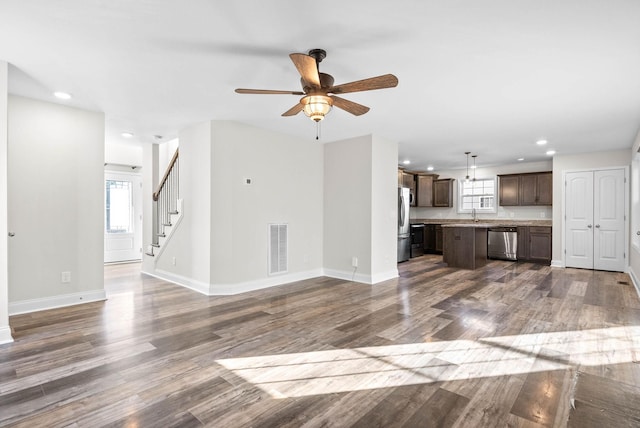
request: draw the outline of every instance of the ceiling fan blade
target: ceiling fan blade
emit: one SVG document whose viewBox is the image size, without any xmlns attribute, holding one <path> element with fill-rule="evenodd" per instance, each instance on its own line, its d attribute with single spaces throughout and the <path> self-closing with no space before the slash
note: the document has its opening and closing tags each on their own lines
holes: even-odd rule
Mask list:
<svg viewBox="0 0 640 428">
<path fill-rule="evenodd" d="M 368 107 L 333 95 L 331 97 L 333 101 L 333 105 L 346 111 L 356 116 L 362 115 L 368 112 L 371 109 Z"/>
<path fill-rule="evenodd" d="M 282 116 L 293 116 L 297 114 L 301 111 L 303 110 L 303 105 L 300 103 L 298 103 L 290 109 L 283 113 Z"/>
<path fill-rule="evenodd" d="M 305 54 L 297 53 L 291 53 L 290 57 L 297 69 L 302 78 L 305 82 L 311 86 L 316 89 L 321 87 L 317 64 L 315 58 Z"/>
<path fill-rule="evenodd" d="M 395 87 L 398 83 L 397 77 L 392 74 L 388 74 L 347 83 L 331 87 L 326 91 L 329 93 L 340 94 L 354 92 L 373 90 Z"/>
<path fill-rule="evenodd" d="M 237 88 L 234 92 L 241 94 L 279 94 L 300 95 L 304 95 L 304 92 L 298 91 L 294 91 L 272 90 L 249 89 Z"/>
</svg>

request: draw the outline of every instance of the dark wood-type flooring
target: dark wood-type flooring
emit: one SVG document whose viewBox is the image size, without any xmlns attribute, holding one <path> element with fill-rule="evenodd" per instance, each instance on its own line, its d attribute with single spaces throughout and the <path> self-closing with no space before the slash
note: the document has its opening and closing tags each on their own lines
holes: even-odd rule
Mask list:
<svg viewBox="0 0 640 428">
<path fill-rule="evenodd" d="M 75 426 L 80 427 L 409 427 L 640 427 L 640 300 L 627 274 L 571 269 L 554 269 L 536 264 L 495 261 L 476 271 L 447 268 L 439 256 L 422 256 L 400 265 L 400 278 L 373 286 L 328 278 L 320 278 L 235 296 L 209 297 L 139 273 L 139 264 L 105 266 L 107 301 L 10 317 L 15 343 L 0 346 L 0 425 L 31 427 Z"/>
</svg>

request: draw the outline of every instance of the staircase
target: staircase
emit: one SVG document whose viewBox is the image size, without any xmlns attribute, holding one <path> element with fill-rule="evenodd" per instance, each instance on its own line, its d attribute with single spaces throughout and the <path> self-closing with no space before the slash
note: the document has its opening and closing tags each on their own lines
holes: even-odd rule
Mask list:
<svg viewBox="0 0 640 428">
<path fill-rule="evenodd" d="M 154 215 L 152 241 L 145 254 L 152 257 L 156 257 L 160 255 L 164 245 L 170 237 L 182 217 L 181 213 L 182 209 L 182 202 L 179 198 L 179 150 L 177 149 L 161 181 L 153 195 L 154 207 Z"/>
</svg>

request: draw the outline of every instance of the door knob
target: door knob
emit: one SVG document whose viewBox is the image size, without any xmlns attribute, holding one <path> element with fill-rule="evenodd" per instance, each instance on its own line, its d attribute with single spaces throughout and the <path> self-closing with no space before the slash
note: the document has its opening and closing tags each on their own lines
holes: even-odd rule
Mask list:
<svg viewBox="0 0 640 428">
<path fill-rule="evenodd" d="M 598 224 L 595 225 L 596 228 L 600 228 L 600 225 Z"/>
<path fill-rule="evenodd" d="M 640 231 L 638 231 L 637 230 L 636 235 L 640 235 Z"/>
<path fill-rule="evenodd" d="M 592 228 L 592 225 L 590 224 L 587 225 L 588 228 Z"/>
<path fill-rule="evenodd" d="M 10 237 L 14 237 L 15 235 L 16 234 L 12 232 L 8 232 L 8 236 Z M 638 233 L 639 235 L 640 233 L 640 232 Z"/>
</svg>

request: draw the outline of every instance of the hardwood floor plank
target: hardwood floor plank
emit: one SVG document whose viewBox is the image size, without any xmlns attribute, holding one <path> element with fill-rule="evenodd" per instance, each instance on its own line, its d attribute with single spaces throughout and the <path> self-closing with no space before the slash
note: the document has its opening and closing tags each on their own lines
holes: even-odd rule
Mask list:
<svg viewBox="0 0 640 428">
<path fill-rule="evenodd" d="M 640 373 L 640 300 L 627 274 L 560 268 L 495 260 L 474 271 L 448 268 L 437 255 L 427 255 L 399 265 L 400 277 L 374 286 L 329 278 L 317 278 L 234 296 L 208 297 L 139 273 L 139 264 L 105 266 L 106 301 L 10 317 L 16 342 L 0 346 L 0 426 L 158 426 L 292 427 L 511 426 L 516 427 L 567 426 L 634 426 L 640 419 L 638 412 Z"/>
</svg>

